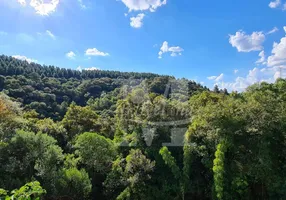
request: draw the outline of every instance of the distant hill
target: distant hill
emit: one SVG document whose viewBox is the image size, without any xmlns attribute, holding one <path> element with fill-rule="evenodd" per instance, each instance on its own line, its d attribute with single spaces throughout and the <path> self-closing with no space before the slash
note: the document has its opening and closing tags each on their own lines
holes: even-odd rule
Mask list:
<svg viewBox="0 0 286 200">
<path fill-rule="evenodd" d="M 33 109 L 40 113 L 42 117 L 50 117 L 56 120 L 61 119 L 64 115 L 68 106 L 72 101 L 79 105 L 85 105 L 90 98 L 99 98 L 102 92 L 107 93 L 113 92 L 117 88 L 119 88 L 124 85 L 139 85 L 144 79 L 147 84 L 148 90 L 151 92 L 159 94 L 164 94 L 167 83 L 177 80 L 171 76 L 166 76 L 150 73 L 125 72 L 101 70 L 84 70 L 82 71 L 56 67 L 51 65 L 47 66 L 16 59 L 10 56 L 0 55 L 0 91 L 4 91 L 8 95 L 24 105 L 25 109 Z M 208 90 L 207 88 L 193 81 L 187 80 L 188 84 L 188 94 L 190 96 L 197 91 Z"/>
</svg>

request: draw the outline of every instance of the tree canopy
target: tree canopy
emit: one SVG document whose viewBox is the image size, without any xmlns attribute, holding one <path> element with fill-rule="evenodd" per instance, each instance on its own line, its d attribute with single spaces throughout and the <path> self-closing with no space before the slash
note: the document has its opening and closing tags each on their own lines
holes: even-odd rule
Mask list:
<svg viewBox="0 0 286 200">
<path fill-rule="evenodd" d="M 217 87 L 212 91 L 190 80 L 147 73 L 130 73 L 110 71 L 79 71 L 30 63 L 5 56 L 0 57 L 0 199 L 39 199 L 54 200 L 66 199 L 137 200 L 162 200 L 197 199 L 201 200 L 220 199 L 259 199 L 266 200 L 286 199 L 286 79 L 277 79 L 275 83 L 264 83 L 251 85 L 243 92 L 228 92 Z"/>
</svg>

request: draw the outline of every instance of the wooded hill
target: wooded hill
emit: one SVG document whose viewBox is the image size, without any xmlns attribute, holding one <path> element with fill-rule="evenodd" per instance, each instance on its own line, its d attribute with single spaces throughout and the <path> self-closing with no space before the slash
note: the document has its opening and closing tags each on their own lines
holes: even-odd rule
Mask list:
<svg viewBox="0 0 286 200">
<path fill-rule="evenodd" d="M 200 200 L 218 199 L 222 200 L 235 199 L 239 200 L 260 199 L 286 199 L 286 80 L 280 78 L 273 84 L 266 83 L 254 84 L 241 93 L 215 90 L 211 91 L 192 81 L 172 77 L 146 73 L 126 73 L 110 71 L 79 71 L 35 64 L 5 56 L 0 56 L 0 145 L 0 189 L 0 198 L 25 200 L 30 199 L 55 199 L 150 200 L 177 200 L 181 199 Z"/>
</svg>

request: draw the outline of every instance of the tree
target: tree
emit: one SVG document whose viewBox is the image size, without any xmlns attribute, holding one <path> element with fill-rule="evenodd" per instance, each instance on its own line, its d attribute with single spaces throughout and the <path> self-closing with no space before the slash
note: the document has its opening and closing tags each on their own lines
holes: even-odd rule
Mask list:
<svg viewBox="0 0 286 200">
<path fill-rule="evenodd" d="M 223 141 L 217 145 L 217 149 L 215 153 L 214 166 L 213 165 L 214 178 L 214 182 L 216 195 L 217 199 L 225 199 L 223 198 L 224 188 L 224 162 L 226 150 L 227 146 L 226 148 L 227 143 L 224 141 Z"/>
<path fill-rule="evenodd" d="M 84 164 L 87 168 L 93 170 L 97 172 L 104 173 L 108 172 L 111 168 L 112 164 L 112 161 L 114 161 L 117 154 L 116 147 L 111 140 L 100 135 L 96 133 L 93 133 L 87 132 L 78 136 L 76 139 L 74 147 L 76 148 L 75 154 L 79 156 L 80 160 L 80 162 Z"/>
<path fill-rule="evenodd" d="M 22 117 L 21 118 L 22 113 L 22 109 L 21 109 L 19 104 L 15 102 L 12 101 L 8 96 L 3 93 L 0 93 L 0 142 L 4 142 L 7 140 L 12 137 L 15 132 L 16 129 L 22 127 L 24 123 L 24 121 Z"/>
<path fill-rule="evenodd" d="M 174 176 L 178 186 L 177 187 L 178 192 L 177 194 L 177 198 L 181 199 L 185 199 L 185 193 L 187 193 L 187 186 L 189 179 L 190 156 L 190 151 L 189 153 L 190 147 L 187 145 L 185 145 L 184 148 L 184 159 L 183 163 L 184 165 L 182 171 L 179 167 L 176 163 L 176 162 L 175 158 L 171 155 L 171 153 L 166 146 L 162 147 L 159 152 L 163 159 L 165 163 L 171 170 Z"/>
<path fill-rule="evenodd" d="M 6 146 L 0 148 L 0 152 L 2 156 L 0 158 L 0 186 L 4 186 L 8 189 L 12 189 L 18 187 L 26 182 L 31 181 L 33 177 L 36 177 L 43 185 L 46 190 L 51 194 L 55 193 L 55 188 L 54 188 L 57 177 L 58 171 L 63 162 L 64 157 L 62 153 L 62 149 L 56 145 L 56 140 L 50 136 L 40 133 L 36 134 L 31 132 L 17 131 L 16 135 L 9 142 Z"/>
<path fill-rule="evenodd" d="M 74 199 L 89 199 L 89 197 L 92 187 L 91 181 L 90 181 L 88 173 L 83 169 L 79 170 L 77 168 L 73 167 L 74 168 L 64 168 L 60 173 L 59 177 L 57 181 L 57 188 L 59 192 L 60 195 L 70 197 Z"/>
<path fill-rule="evenodd" d="M 150 160 L 138 149 L 131 149 L 129 154 L 124 160 L 118 159 L 113 163 L 113 167 L 111 172 L 109 173 L 107 178 L 105 182 L 105 186 L 108 191 L 112 191 L 113 193 L 111 196 L 118 192 L 117 200 L 130 199 L 149 199 L 150 197 L 147 192 L 148 190 L 148 182 L 151 178 L 151 174 L 155 166 L 155 162 Z M 119 194 L 118 188 L 123 190 Z"/>
<path fill-rule="evenodd" d="M 220 91 L 218 87 L 218 85 L 215 85 L 213 90 L 215 93 L 219 93 Z"/>
<path fill-rule="evenodd" d="M 19 189 L 16 189 L 10 192 L 12 196 L 8 196 L 8 192 L 2 189 L 0 189 L 0 199 L 11 200 L 15 199 L 20 200 L 40 200 L 41 197 L 45 194 L 46 194 L 46 190 L 44 190 L 41 186 L 39 182 L 35 181 L 26 184 Z"/>
<path fill-rule="evenodd" d="M 88 131 L 98 131 L 99 127 L 97 123 L 98 116 L 91 108 L 78 106 L 74 103 L 72 103 L 68 109 L 66 114 L 63 120 L 62 119 L 62 124 L 67 131 L 68 133 L 69 138 L 73 138 L 76 134 L 79 134 Z"/>
<path fill-rule="evenodd" d="M 67 132 L 66 130 L 61 123 L 57 122 L 54 122 L 52 119 L 48 118 L 44 118 L 46 119 L 37 120 L 35 124 L 34 125 L 33 131 L 38 132 L 45 133 L 52 137 L 56 139 L 58 143 L 61 147 L 65 147 L 65 146 L 67 142 Z"/>
</svg>

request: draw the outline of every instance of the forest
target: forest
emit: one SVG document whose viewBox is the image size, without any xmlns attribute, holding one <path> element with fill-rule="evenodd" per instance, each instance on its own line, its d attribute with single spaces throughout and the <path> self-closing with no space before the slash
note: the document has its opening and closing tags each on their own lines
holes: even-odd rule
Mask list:
<svg viewBox="0 0 286 200">
<path fill-rule="evenodd" d="M 262 82 L 250 86 L 243 92 L 232 92 L 216 87 L 211 90 L 189 79 L 177 79 L 172 76 L 144 73 L 92 70 L 81 71 L 30 63 L 4 55 L 0 57 L 0 199 L 34 200 L 38 199 L 51 200 L 154 200 L 211 200 L 286 199 L 286 79 L 277 79 L 275 83 Z"/>
</svg>

